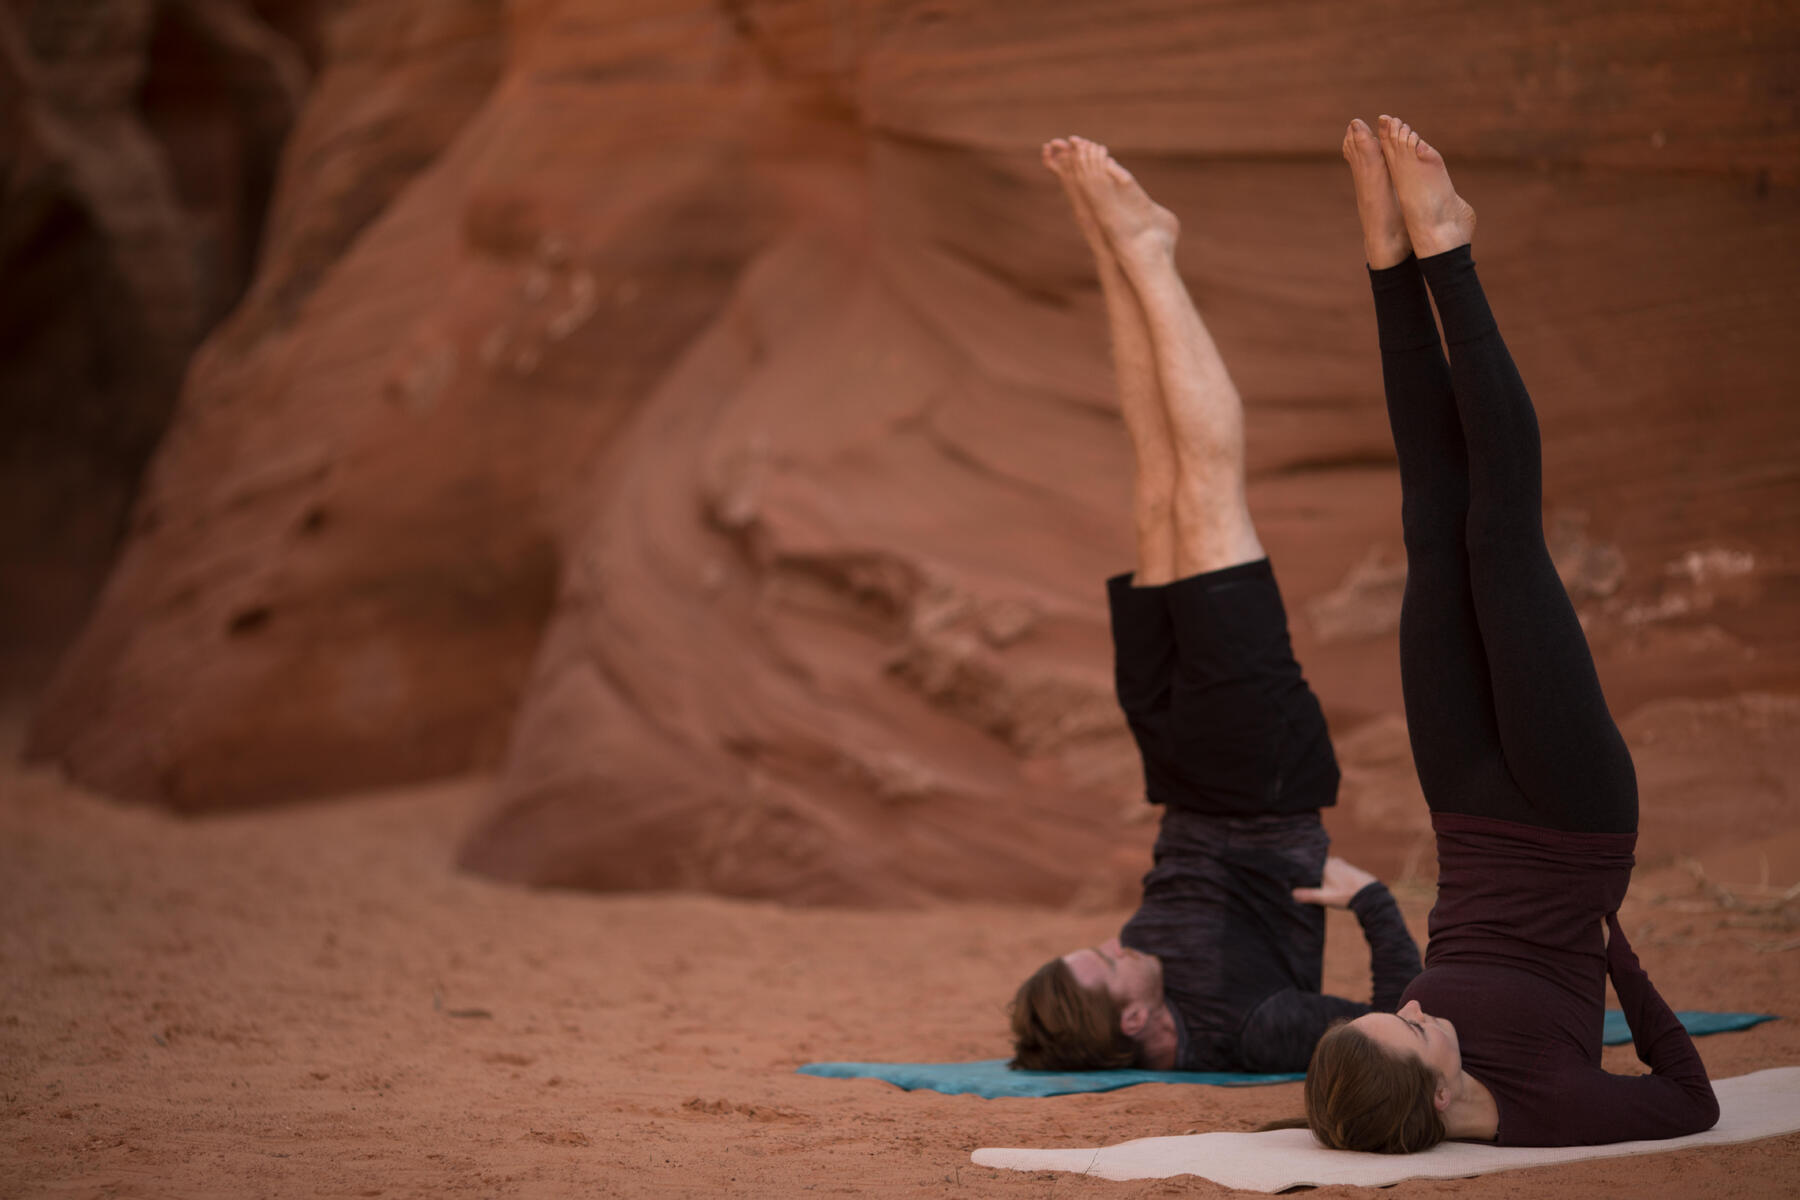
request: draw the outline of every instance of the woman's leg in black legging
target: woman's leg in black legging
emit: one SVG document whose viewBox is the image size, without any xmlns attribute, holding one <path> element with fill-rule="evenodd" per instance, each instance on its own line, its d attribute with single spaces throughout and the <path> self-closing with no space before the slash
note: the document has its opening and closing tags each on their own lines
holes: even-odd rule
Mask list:
<svg viewBox="0 0 1800 1200">
<path fill-rule="evenodd" d="M 1477 276 L 1468 245 L 1419 261 L 1442 321 L 1453 390 L 1467 454 L 1468 502 L 1465 535 L 1472 600 L 1488 667 L 1492 709 L 1509 774 L 1538 815 L 1533 823 L 1581 831 L 1630 832 L 1637 828 L 1636 781 L 1630 755 L 1608 709 L 1581 626 L 1544 543 L 1541 512 L 1541 461 L 1539 432 L 1531 401 L 1497 328 Z"/>
<path fill-rule="evenodd" d="M 1395 267 L 1369 271 L 1375 306 L 1386 399 L 1402 483 L 1402 522 L 1408 565 L 1400 628 L 1402 689 L 1414 758 L 1424 795 L 1433 810 L 1529 821 L 1534 816 L 1507 773 L 1493 702 L 1486 654 L 1477 621 L 1465 535 L 1469 504 L 1468 464 L 1451 378 L 1418 261 L 1410 257 Z"/>
</svg>

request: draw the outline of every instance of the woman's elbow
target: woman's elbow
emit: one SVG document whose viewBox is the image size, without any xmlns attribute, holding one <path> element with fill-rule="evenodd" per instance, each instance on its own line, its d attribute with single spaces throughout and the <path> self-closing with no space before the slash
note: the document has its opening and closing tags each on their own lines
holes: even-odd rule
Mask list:
<svg viewBox="0 0 1800 1200">
<path fill-rule="evenodd" d="M 1684 1122 L 1685 1127 L 1679 1137 L 1711 1130 L 1718 1122 L 1720 1115 L 1720 1106 L 1709 1082 L 1703 1081 L 1700 1086 L 1690 1091 L 1689 1119 Z"/>
<path fill-rule="evenodd" d="M 1701 1111 L 1703 1118 L 1699 1131 L 1711 1130 L 1718 1122 L 1721 1114 L 1720 1106 L 1710 1086 L 1708 1086 L 1702 1099 Z"/>
</svg>

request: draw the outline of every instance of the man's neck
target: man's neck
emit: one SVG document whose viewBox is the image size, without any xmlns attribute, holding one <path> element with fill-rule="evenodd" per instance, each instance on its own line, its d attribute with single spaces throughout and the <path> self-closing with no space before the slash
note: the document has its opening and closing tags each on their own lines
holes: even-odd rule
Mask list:
<svg viewBox="0 0 1800 1200">
<path fill-rule="evenodd" d="M 1175 1068 L 1177 1056 L 1178 1039 L 1173 1015 L 1165 1000 L 1160 1009 L 1151 1017 L 1143 1035 L 1138 1040 L 1140 1061 L 1147 1070 L 1171 1070 Z"/>
</svg>

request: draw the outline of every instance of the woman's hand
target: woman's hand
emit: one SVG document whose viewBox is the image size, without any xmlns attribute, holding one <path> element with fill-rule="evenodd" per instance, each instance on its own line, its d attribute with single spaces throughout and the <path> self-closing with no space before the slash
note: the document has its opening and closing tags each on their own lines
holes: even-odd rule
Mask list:
<svg viewBox="0 0 1800 1200">
<path fill-rule="evenodd" d="M 1291 894 L 1297 903 L 1346 908 L 1357 893 L 1369 884 L 1378 881 L 1374 875 L 1334 856 L 1326 859 L 1320 886 L 1315 888 L 1295 888 Z"/>
</svg>

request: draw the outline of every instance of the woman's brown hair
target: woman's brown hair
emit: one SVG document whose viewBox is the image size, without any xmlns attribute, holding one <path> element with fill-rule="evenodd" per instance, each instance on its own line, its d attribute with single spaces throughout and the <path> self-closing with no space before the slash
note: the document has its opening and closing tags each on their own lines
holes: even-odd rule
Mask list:
<svg viewBox="0 0 1800 1200">
<path fill-rule="evenodd" d="M 1016 1053 L 1009 1066 L 1019 1069 L 1076 1071 L 1113 1069 L 1135 1065 L 1137 1045 L 1122 1032 L 1118 1008 L 1104 989 L 1082 990 L 1065 962 L 1060 957 L 1045 964 L 1021 985 L 1009 1010 Z"/>
<path fill-rule="evenodd" d="M 1417 1058 L 1395 1056 L 1343 1020 L 1333 1024 L 1320 1039 L 1311 1058 L 1304 1089 L 1308 1126 L 1319 1141 L 1330 1148 L 1385 1153 L 1410 1153 L 1425 1150 L 1446 1139 L 1446 1129 L 1433 1101 L 1439 1081 L 1436 1073 Z"/>
</svg>

